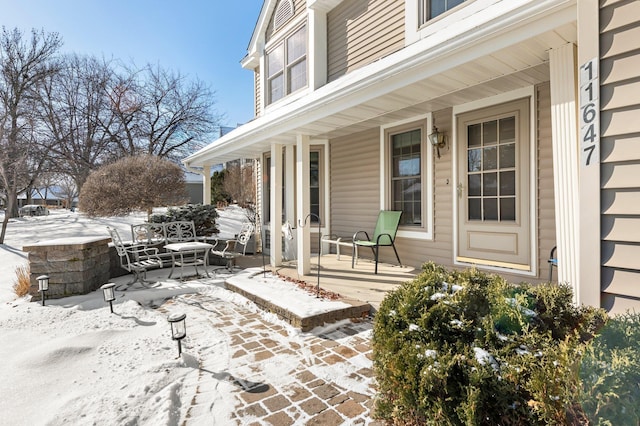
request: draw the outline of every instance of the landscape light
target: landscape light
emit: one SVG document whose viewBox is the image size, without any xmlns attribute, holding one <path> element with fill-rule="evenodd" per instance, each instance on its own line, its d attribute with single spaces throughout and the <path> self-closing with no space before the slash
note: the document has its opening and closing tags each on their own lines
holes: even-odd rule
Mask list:
<svg viewBox="0 0 640 426">
<path fill-rule="evenodd" d="M 39 289 L 40 293 L 41 291 L 42 306 L 45 306 L 45 292 L 48 291 L 49 287 L 49 276 L 47 275 L 42 275 L 38 277 L 37 278 Z"/>
<path fill-rule="evenodd" d="M 171 314 L 168 318 L 168 321 L 171 326 L 171 334 L 173 340 L 177 340 L 178 344 L 178 357 L 182 356 L 181 355 L 181 341 L 186 335 L 186 323 L 185 325 L 186 314 L 182 313 Z"/>
<path fill-rule="evenodd" d="M 100 287 L 103 291 L 104 300 L 109 303 L 111 313 L 113 313 L 113 310 L 112 303 L 115 299 L 115 292 L 114 288 L 116 284 L 112 283 L 107 283 Z"/>
</svg>

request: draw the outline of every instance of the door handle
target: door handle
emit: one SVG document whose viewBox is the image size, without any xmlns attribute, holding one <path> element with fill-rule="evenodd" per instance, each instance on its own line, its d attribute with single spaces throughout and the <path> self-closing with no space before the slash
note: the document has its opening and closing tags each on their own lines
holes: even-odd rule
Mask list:
<svg viewBox="0 0 640 426">
<path fill-rule="evenodd" d="M 463 188 L 462 182 L 457 185 L 457 192 L 458 198 L 462 198 Z"/>
</svg>

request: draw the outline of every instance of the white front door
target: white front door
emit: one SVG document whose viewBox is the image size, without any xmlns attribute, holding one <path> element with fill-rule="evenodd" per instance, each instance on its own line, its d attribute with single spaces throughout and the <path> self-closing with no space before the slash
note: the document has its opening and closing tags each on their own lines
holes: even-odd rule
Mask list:
<svg viewBox="0 0 640 426">
<path fill-rule="evenodd" d="M 503 104 L 461 114 L 456 117 L 458 153 L 458 210 L 457 215 L 458 239 L 456 259 L 461 262 L 511 268 L 521 270 L 531 271 L 530 198 L 530 173 L 529 168 L 530 124 L 529 97 Z"/>
</svg>

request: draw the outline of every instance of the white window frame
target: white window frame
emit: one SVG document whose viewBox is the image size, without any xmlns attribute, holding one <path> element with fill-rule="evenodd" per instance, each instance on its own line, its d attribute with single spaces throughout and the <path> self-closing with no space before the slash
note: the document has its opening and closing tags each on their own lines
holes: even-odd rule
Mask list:
<svg viewBox="0 0 640 426">
<path fill-rule="evenodd" d="M 529 118 L 530 122 L 529 167 L 530 178 L 529 191 L 530 236 L 530 250 L 531 256 L 530 260 L 531 270 L 527 271 L 511 268 L 457 261 L 458 245 L 458 231 L 457 226 L 459 201 L 457 196 L 458 176 L 458 161 L 453 161 L 452 175 L 453 179 L 452 191 L 453 205 L 452 225 L 453 233 L 453 256 L 452 261 L 454 265 L 464 267 L 476 266 L 486 270 L 509 274 L 536 277 L 538 273 L 538 259 L 537 244 L 538 236 L 537 227 L 538 223 L 537 180 L 537 124 L 536 93 L 534 85 L 464 104 L 454 106 L 452 110 L 452 138 L 451 142 L 453 158 L 457 160 L 458 154 L 457 115 L 478 109 L 487 108 L 519 99 L 529 97 L 530 101 L 530 114 Z"/>
<path fill-rule="evenodd" d="M 434 215 L 433 208 L 433 198 L 434 194 L 433 187 L 433 148 L 428 142 L 427 134 L 433 126 L 433 115 L 429 113 L 379 127 L 380 129 L 380 174 L 381 178 L 380 185 L 380 210 L 388 210 L 391 205 L 391 182 L 392 176 L 390 142 L 388 136 L 389 132 L 396 128 L 410 125 L 414 123 L 423 129 L 421 152 L 421 176 L 423 224 L 419 229 L 404 226 L 400 226 L 397 232 L 397 237 L 425 240 L 433 240 L 433 219 Z"/>
<path fill-rule="evenodd" d="M 457 34 L 462 34 L 470 30 L 479 21 L 472 16 L 480 13 L 485 9 L 495 4 L 496 0 L 467 0 L 463 3 L 443 13 L 421 25 L 419 13 L 420 5 L 424 0 L 405 0 L 405 45 L 411 44 L 419 40 L 432 36 L 440 39 L 443 37 L 448 38 L 453 37 Z M 458 23 L 462 25 L 455 25 Z"/>
<path fill-rule="evenodd" d="M 310 28 L 305 16 L 304 18 L 291 23 L 287 25 L 281 30 L 282 34 L 268 42 L 265 47 L 262 60 L 263 68 L 262 91 L 264 107 L 265 109 L 286 99 L 292 100 L 291 96 L 295 94 L 304 94 L 310 85 Z M 282 44 L 284 48 L 283 61 L 283 88 L 284 92 L 282 97 L 274 101 L 271 100 L 270 82 L 268 64 L 268 55 Z M 286 64 L 287 50 L 287 41 L 294 33 L 306 26 L 306 47 L 304 57 L 298 58 L 293 64 Z M 303 58 L 306 62 L 306 85 L 293 92 L 288 92 L 288 68 L 300 62 Z"/>
</svg>

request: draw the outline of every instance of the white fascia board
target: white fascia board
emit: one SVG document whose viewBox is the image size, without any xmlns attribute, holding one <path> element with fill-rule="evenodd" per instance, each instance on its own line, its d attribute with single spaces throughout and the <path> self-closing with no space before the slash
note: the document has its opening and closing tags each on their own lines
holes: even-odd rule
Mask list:
<svg viewBox="0 0 640 426">
<path fill-rule="evenodd" d="M 342 2 L 344 0 L 308 0 L 307 5 L 309 9 L 325 12 L 325 13 L 330 11 Z"/>
<path fill-rule="evenodd" d="M 517 2 L 521 7 L 499 15 L 485 15 L 486 21 L 476 21 L 472 27 L 456 34 L 437 34 L 419 41 L 397 52 L 342 77 L 293 102 L 272 109 L 267 113 L 225 135 L 212 144 L 187 157 L 184 162 L 198 164 L 216 155 L 212 151 L 228 153 L 293 130 L 302 125 L 313 122 L 388 93 L 412 83 L 428 78 L 519 42 L 567 23 L 575 21 L 577 13 L 575 0 L 522 0 Z"/>
<path fill-rule="evenodd" d="M 260 46 L 264 45 L 264 38 L 269 19 L 276 5 L 277 0 L 264 0 L 264 2 L 250 41 L 247 50 L 248 54 L 245 59 L 249 58 L 253 59 L 257 52 L 260 52 Z M 243 58 L 242 66 L 246 68 L 244 64 L 245 60 Z"/>
</svg>

